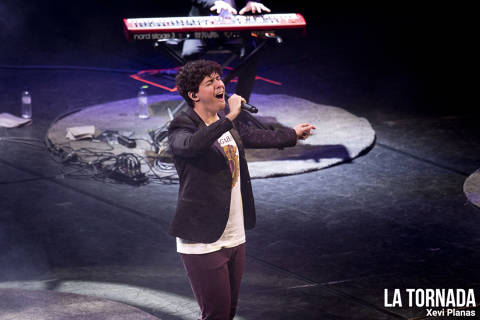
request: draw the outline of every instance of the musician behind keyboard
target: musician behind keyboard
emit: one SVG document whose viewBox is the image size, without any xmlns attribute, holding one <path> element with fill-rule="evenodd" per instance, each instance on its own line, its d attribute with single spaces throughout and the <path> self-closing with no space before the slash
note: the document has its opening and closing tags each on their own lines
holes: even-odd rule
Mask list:
<svg viewBox="0 0 480 320">
<path fill-rule="evenodd" d="M 259 2 L 250 1 L 234 0 L 217 1 L 211 0 L 192 0 L 192 6 L 188 16 L 207 16 L 213 14 L 217 14 L 223 16 L 236 15 L 239 7 L 238 14 L 242 15 L 247 13 L 258 14 L 266 12 L 271 12 L 271 10 Z M 224 46 L 240 51 L 243 47 L 245 54 L 247 54 L 254 49 L 255 45 L 250 37 L 233 40 L 216 40 L 188 39 L 184 41 L 182 51 L 182 56 L 187 62 L 198 59 L 208 51 L 214 49 Z M 244 98 L 248 101 L 252 91 L 256 75 L 256 71 L 258 59 L 255 55 L 242 69 L 238 74 L 238 80 L 235 92 Z"/>
</svg>

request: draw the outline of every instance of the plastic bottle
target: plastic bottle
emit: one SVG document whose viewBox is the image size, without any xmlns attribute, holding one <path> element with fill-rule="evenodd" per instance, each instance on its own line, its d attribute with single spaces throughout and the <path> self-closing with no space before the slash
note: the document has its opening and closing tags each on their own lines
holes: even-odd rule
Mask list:
<svg viewBox="0 0 480 320">
<path fill-rule="evenodd" d="M 21 117 L 23 118 L 30 119 L 32 116 L 32 99 L 30 94 L 29 91 L 26 90 L 22 92 L 21 103 L 22 103 L 21 112 Z"/>
<path fill-rule="evenodd" d="M 146 91 L 147 87 L 149 86 L 141 86 L 138 95 L 138 117 L 142 119 L 146 119 L 150 117 L 148 110 L 148 97 Z"/>
</svg>

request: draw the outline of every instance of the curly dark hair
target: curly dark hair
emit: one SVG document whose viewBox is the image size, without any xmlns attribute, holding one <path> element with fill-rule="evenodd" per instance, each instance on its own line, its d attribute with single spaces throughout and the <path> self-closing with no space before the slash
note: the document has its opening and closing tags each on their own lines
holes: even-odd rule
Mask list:
<svg viewBox="0 0 480 320">
<path fill-rule="evenodd" d="M 176 83 L 179 94 L 183 97 L 190 107 L 194 108 L 194 103 L 187 94 L 190 92 L 198 93 L 199 88 L 200 84 L 206 76 L 210 76 L 214 73 L 221 75 L 222 73 L 222 68 L 217 62 L 208 60 L 196 60 L 187 63 L 182 67 L 180 68 L 176 77 Z"/>
</svg>

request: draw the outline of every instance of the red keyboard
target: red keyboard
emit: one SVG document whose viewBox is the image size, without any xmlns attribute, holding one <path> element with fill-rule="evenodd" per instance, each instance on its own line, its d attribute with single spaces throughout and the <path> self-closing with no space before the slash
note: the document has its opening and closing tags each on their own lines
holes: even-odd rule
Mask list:
<svg viewBox="0 0 480 320">
<path fill-rule="evenodd" d="M 126 34 L 128 39 L 133 40 L 151 40 L 201 38 L 217 38 L 224 37 L 229 38 L 238 36 L 238 33 L 244 31 L 271 31 L 283 29 L 288 29 L 305 28 L 306 24 L 304 17 L 300 14 L 296 13 L 289 13 L 285 14 L 245 15 L 235 15 L 230 17 L 212 16 L 180 17 L 150 18 L 143 18 L 123 19 Z"/>
</svg>

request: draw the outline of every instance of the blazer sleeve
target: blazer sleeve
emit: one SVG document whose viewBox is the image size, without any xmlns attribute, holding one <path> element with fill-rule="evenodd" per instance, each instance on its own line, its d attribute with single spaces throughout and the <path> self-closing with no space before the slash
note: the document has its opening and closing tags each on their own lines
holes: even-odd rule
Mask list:
<svg viewBox="0 0 480 320">
<path fill-rule="evenodd" d="M 186 117 L 179 117 L 172 120 L 168 130 L 168 140 L 170 151 L 176 156 L 187 158 L 196 157 L 207 151 L 212 144 L 224 133 L 233 128 L 233 123 L 227 118 L 222 118 L 208 126 L 203 126 L 199 128 L 197 126 L 193 121 Z"/>
<path fill-rule="evenodd" d="M 247 148 L 276 148 L 291 147 L 296 145 L 297 139 L 296 131 L 292 128 L 281 128 L 274 130 L 267 130 L 255 128 L 247 125 L 240 121 L 234 121 L 237 129 L 242 139 L 243 144 Z"/>
<path fill-rule="evenodd" d="M 215 3 L 216 0 L 193 0 L 191 1 L 193 5 L 206 9 L 210 9 Z"/>
</svg>

